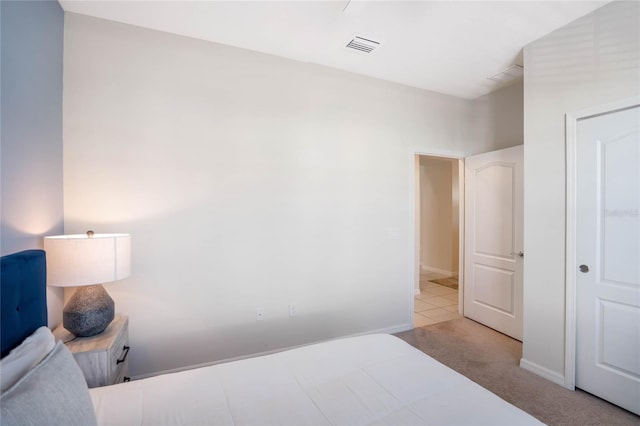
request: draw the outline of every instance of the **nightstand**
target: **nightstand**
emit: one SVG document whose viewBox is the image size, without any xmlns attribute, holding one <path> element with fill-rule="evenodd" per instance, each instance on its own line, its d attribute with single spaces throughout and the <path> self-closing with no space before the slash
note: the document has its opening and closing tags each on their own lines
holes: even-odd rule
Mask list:
<svg viewBox="0 0 640 426">
<path fill-rule="evenodd" d="M 57 340 L 62 340 L 71 352 L 83 372 L 89 388 L 114 384 L 129 381 L 128 372 L 128 358 L 129 349 L 128 326 L 128 316 L 116 316 L 105 331 L 95 336 L 87 337 L 78 337 L 74 339 L 74 335 L 64 329 L 62 325 L 56 328 L 53 333 Z"/>
</svg>

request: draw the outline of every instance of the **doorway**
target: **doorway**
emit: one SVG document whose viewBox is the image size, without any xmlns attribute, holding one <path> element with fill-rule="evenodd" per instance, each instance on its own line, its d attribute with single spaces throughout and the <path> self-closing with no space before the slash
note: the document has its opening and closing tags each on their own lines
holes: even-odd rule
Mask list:
<svg viewBox="0 0 640 426">
<path fill-rule="evenodd" d="M 451 278 L 455 277 L 457 265 L 458 288 L 457 315 L 465 316 L 517 339 L 522 340 L 522 317 L 523 291 L 522 274 L 524 257 L 522 233 L 523 213 L 523 145 L 461 158 L 423 154 L 414 156 L 415 243 L 414 274 L 414 328 L 421 318 L 416 316 L 416 312 L 424 316 L 425 306 L 418 302 L 431 290 L 420 288 L 420 276 L 423 271 L 443 273 Z M 442 243 L 437 245 L 439 254 L 456 252 L 458 256 L 449 258 L 450 269 L 443 263 L 437 263 L 430 258 L 426 240 L 422 235 L 440 235 L 436 241 L 442 242 L 445 238 L 451 238 L 451 245 Z M 451 175 L 451 181 L 441 178 L 451 190 L 449 195 L 438 197 L 428 192 L 434 188 L 426 179 L 426 172 L 444 168 L 442 175 Z M 451 225 L 457 224 L 457 231 L 445 222 L 435 225 L 424 218 L 430 208 L 440 217 L 451 217 Z M 449 237 L 439 233 L 443 229 L 450 229 Z"/>
<path fill-rule="evenodd" d="M 457 318 L 462 315 L 460 299 L 461 235 L 461 183 L 462 161 L 457 158 L 423 155 L 416 155 L 416 233 L 417 267 L 414 294 L 414 326 L 419 327 Z"/>
</svg>

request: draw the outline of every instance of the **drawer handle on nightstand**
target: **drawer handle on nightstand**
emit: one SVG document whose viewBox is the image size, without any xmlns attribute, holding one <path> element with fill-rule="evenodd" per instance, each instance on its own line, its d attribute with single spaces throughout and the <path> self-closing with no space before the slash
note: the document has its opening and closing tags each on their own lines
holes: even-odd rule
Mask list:
<svg viewBox="0 0 640 426">
<path fill-rule="evenodd" d="M 116 362 L 116 364 L 121 364 L 119 363 L 125 362 L 126 358 L 127 358 L 130 347 L 125 345 L 123 348 L 124 354 L 120 360 L 119 358 Z"/>
</svg>

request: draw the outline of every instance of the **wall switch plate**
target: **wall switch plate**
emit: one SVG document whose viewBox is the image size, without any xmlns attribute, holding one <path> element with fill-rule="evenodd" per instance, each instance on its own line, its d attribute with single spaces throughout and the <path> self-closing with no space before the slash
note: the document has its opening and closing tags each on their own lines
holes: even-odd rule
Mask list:
<svg viewBox="0 0 640 426">
<path fill-rule="evenodd" d="M 256 309 L 256 320 L 258 321 L 262 321 L 264 318 L 264 308 L 259 308 L 261 307 L 257 308 Z"/>
<path fill-rule="evenodd" d="M 291 303 L 290 305 L 289 303 L 289 317 L 296 317 L 297 315 L 297 306 L 295 303 Z"/>
</svg>

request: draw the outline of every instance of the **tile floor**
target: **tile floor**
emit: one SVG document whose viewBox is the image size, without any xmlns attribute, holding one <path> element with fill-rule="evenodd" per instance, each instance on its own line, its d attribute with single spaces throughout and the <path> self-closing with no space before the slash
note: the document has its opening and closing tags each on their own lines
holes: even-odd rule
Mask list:
<svg viewBox="0 0 640 426">
<path fill-rule="evenodd" d="M 445 276 L 430 272 L 422 272 L 420 278 L 420 283 L 421 295 L 415 296 L 414 305 L 414 327 L 420 327 L 459 318 L 458 309 L 458 290 L 436 284 L 429 281 L 430 279 L 441 278 Z"/>
</svg>

